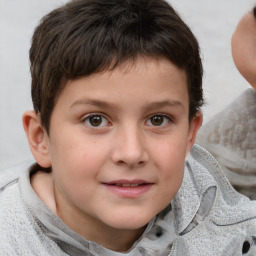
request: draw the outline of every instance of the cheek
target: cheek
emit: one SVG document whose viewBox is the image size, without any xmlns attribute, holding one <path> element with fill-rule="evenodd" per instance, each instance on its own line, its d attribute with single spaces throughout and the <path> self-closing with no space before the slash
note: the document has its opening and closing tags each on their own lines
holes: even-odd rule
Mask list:
<svg viewBox="0 0 256 256">
<path fill-rule="evenodd" d="M 99 159 L 96 152 L 85 146 L 85 145 L 73 140 L 71 144 L 66 141 L 62 143 L 55 147 L 55 151 L 53 155 L 53 165 L 52 165 L 55 182 L 59 189 L 66 197 L 75 202 L 79 202 L 83 198 L 91 194 L 89 192 L 94 190 L 93 181 L 96 181 L 100 168 L 100 162 L 96 160 Z"/>
<path fill-rule="evenodd" d="M 161 177 L 164 182 L 169 183 L 168 185 L 173 187 L 180 186 L 181 182 L 182 182 L 184 170 L 185 154 L 177 154 L 176 152 L 172 152 L 174 153 L 172 154 L 167 155 L 164 159 L 162 159 Z"/>
<path fill-rule="evenodd" d="M 155 157 L 159 172 L 159 176 L 161 180 L 164 185 L 164 189 L 169 189 L 172 193 L 176 193 L 181 184 L 183 178 L 184 170 L 184 166 L 186 154 L 186 141 L 178 140 L 177 141 L 173 140 L 162 144 L 160 148 L 156 149 L 156 153 Z"/>
<path fill-rule="evenodd" d="M 187 139 L 185 131 L 184 133 L 175 135 L 165 139 L 159 143 L 154 143 L 154 149 L 155 157 L 160 165 L 167 166 L 176 166 L 183 165 L 184 164 L 184 160 L 186 156 L 187 144 Z"/>
<path fill-rule="evenodd" d="M 103 152 L 104 147 L 104 143 L 98 143 L 96 139 L 91 138 L 80 132 L 67 132 L 60 133 L 55 135 L 55 139 L 52 143 L 51 151 L 52 155 L 52 159 L 58 159 L 58 163 L 59 162 L 63 161 L 63 164 L 71 165 L 76 166 L 81 164 L 85 161 L 89 165 L 89 162 L 96 163 L 95 159 L 99 159 Z"/>
<path fill-rule="evenodd" d="M 157 199 L 161 205 L 165 207 L 166 206 L 170 203 L 178 191 L 182 183 L 184 172 L 184 164 L 185 158 L 184 154 L 178 154 L 174 152 L 172 153 L 174 154 L 169 154 L 164 158 L 163 156 L 162 161 L 163 165 L 162 165 L 160 170 L 159 181 L 161 184 L 160 192 L 158 193 L 158 197 Z"/>
</svg>

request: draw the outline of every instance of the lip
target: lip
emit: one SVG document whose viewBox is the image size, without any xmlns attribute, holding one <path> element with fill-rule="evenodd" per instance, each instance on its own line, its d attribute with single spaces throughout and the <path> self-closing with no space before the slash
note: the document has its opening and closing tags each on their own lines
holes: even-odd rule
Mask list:
<svg viewBox="0 0 256 256">
<path fill-rule="evenodd" d="M 102 183 L 108 190 L 117 195 L 124 198 L 136 198 L 141 196 L 145 193 L 148 192 L 153 185 L 154 183 L 143 180 L 117 180 L 109 182 L 104 182 Z"/>
</svg>

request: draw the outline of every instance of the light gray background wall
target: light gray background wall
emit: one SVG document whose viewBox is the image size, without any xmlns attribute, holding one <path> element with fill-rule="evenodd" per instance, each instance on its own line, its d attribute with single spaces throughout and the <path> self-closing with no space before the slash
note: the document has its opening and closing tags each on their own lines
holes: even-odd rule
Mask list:
<svg viewBox="0 0 256 256">
<path fill-rule="evenodd" d="M 0 169 L 6 168 L 32 158 L 22 127 L 21 118 L 24 111 L 32 108 L 30 97 L 30 83 L 28 53 L 30 41 L 34 28 L 42 16 L 52 9 L 67 1 L 65 0 L 0 0 Z M 207 103 L 203 110 L 206 121 L 217 112 L 222 109 L 248 87 L 247 83 L 240 75 L 233 64 L 231 54 L 230 40 L 237 23 L 243 14 L 251 9 L 256 2 L 253 0 L 169 0 L 189 25 L 199 40 L 201 47 L 204 66 L 205 70 L 204 85 Z"/>
</svg>

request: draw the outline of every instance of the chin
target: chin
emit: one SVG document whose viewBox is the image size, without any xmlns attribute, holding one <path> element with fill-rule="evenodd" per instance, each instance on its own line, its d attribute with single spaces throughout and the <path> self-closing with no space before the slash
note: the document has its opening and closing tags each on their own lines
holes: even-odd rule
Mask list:
<svg viewBox="0 0 256 256">
<path fill-rule="evenodd" d="M 133 216 L 119 216 L 119 218 L 112 218 L 110 222 L 108 222 L 110 226 L 116 229 L 134 230 L 142 228 L 148 224 L 153 218 L 155 216 L 145 216 L 143 215 L 137 216 L 131 215 Z"/>
</svg>

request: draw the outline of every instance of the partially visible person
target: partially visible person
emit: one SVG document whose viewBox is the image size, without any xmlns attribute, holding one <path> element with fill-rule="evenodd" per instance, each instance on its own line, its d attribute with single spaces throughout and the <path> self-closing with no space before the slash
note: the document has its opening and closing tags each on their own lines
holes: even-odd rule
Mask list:
<svg viewBox="0 0 256 256">
<path fill-rule="evenodd" d="M 233 59 L 236 66 L 241 74 L 249 83 L 256 90 L 256 5 L 252 11 L 244 15 L 238 24 L 232 38 L 232 49 Z"/>
<path fill-rule="evenodd" d="M 249 83 L 252 87 L 244 92 L 234 101 L 222 111 L 213 117 L 209 122 L 202 126 L 198 134 L 197 143 L 207 149 L 219 162 L 225 174 L 228 178 L 233 186 L 236 190 L 252 199 L 256 199 L 256 91 L 256 5 L 253 10 L 243 16 L 236 28 L 232 37 L 232 51 L 234 63 L 241 74 Z"/>
</svg>

